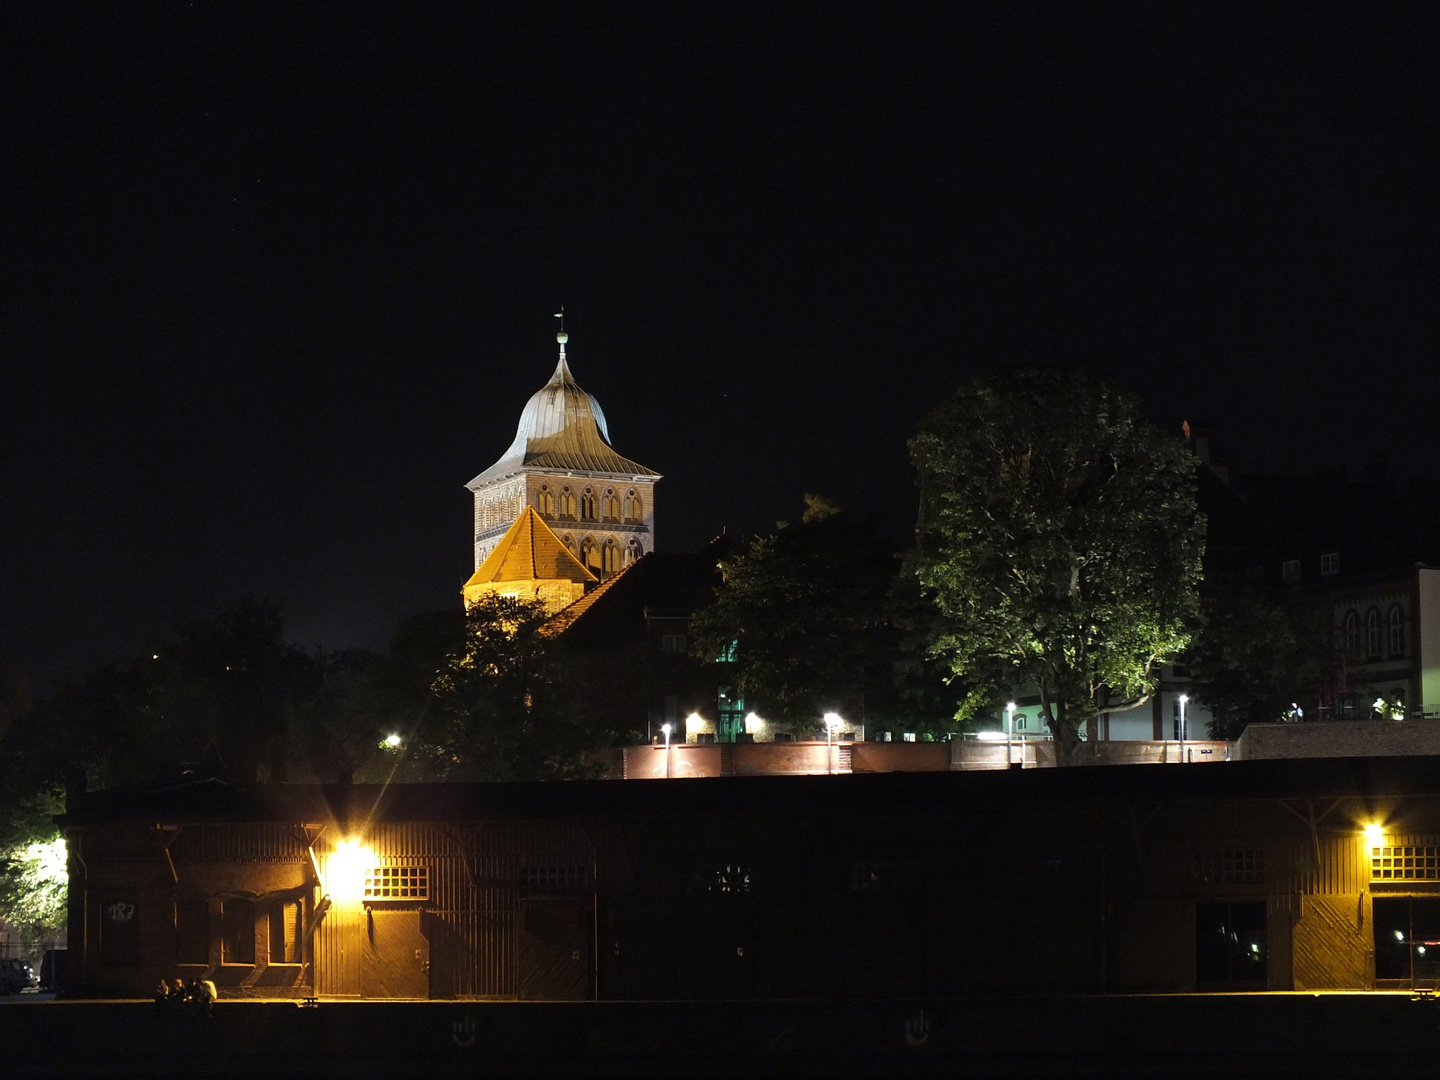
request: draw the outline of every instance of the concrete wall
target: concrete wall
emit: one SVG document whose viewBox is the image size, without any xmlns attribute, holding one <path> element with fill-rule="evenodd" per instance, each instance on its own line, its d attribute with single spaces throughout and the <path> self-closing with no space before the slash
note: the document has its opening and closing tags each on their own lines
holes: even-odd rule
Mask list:
<svg viewBox="0 0 1440 1080">
<path fill-rule="evenodd" d="M 1440 755 L 1440 723 L 1428 720 L 1394 721 L 1369 720 L 1303 723 L 1250 724 L 1236 744 L 1236 757 L 1242 760 L 1368 756 L 1395 756 Z"/>
</svg>

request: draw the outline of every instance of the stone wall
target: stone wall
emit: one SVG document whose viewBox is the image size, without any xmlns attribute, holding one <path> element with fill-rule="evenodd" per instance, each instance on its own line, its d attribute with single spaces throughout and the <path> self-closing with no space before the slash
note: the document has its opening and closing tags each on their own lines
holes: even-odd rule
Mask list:
<svg viewBox="0 0 1440 1080">
<path fill-rule="evenodd" d="M 1237 757 L 1243 760 L 1300 758 L 1440 755 L 1440 723 L 1429 720 L 1392 721 L 1367 720 L 1326 722 L 1250 724 L 1237 742 Z"/>
</svg>

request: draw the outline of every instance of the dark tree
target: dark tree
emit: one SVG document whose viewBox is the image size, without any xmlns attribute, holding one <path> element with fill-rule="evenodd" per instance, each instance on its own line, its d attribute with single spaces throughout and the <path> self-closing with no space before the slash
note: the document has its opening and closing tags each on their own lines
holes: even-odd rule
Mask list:
<svg viewBox="0 0 1440 1080">
<path fill-rule="evenodd" d="M 775 534 L 757 537 L 721 562 L 723 579 L 712 602 L 695 614 L 689 625 L 697 654 L 707 659 L 723 658 L 734 664 L 735 686 L 748 698 L 767 704 L 798 730 L 815 730 L 825 712 L 865 709 L 867 681 L 890 678 L 893 652 L 879 649 L 886 621 L 886 597 L 896 570 L 893 547 L 877 534 L 874 517 L 856 519 L 822 496 L 806 495 L 807 507 L 799 526 L 781 523 Z"/>
<path fill-rule="evenodd" d="M 1298 718 L 1298 709 L 1317 714 L 1313 706 L 1337 659 L 1330 610 L 1324 601 L 1302 593 L 1278 593 L 1248 589 L 1217 595 L 1208 603 L 1205 623 L 1191 650 L 1188 662 L 1197 681 L 1196 697 L 1212 711 L 1211 737 L 1236 740 L 1248 724 Z"/>
<path fill-rule="evenodd" d="M 909 445 L 921 493 L 916 547 L 908 565 L 941 617 L 930 646 L 969 691 L 958 715 L 962 718 L 1025 686 L 1037 690 L 1062 763 L 1073 759 L 1081 727 L 1101 712 L 1127 709 L 1145 700 L 1157 684 L 1159 669 L 1187 645 L 1196 616 L 1204 524 L 1195 503 L 1195 459 L 1178 440 L 1166 438 L 1144 420 L 1135 398 L 1082 371 L 1046 369 L 997 373 L 974 381 L 925 418 Z"/>
</svg>

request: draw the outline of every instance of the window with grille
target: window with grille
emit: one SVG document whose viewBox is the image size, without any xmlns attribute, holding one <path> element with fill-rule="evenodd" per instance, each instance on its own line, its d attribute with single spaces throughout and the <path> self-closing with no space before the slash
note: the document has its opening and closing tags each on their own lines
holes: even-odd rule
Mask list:
<svg viewBox="0 0 1440 1080">
<path fill-rule="evenodd" d="M 1282 562 L 1282 580 L 1287 583 L 1293 583 L 1301 581 L 1301 561 L 1297 559 L 1292 560 L 1286 560 Z"/>
<path fill-rule="evenodd" d="M 1321 554 L 1320 559 L 1320 572 L 1322 576 L 1330 576 L 1337 575 L 1340 571 L 1340 556 L 1338 552 Z"/>
<path fill-rule="evenodd" d="M 563 896 L 586 892 L 587 875 L 585 866 L 567 866 L 525 866 L 520 868 L 519 877 L 520 893 L 522 897 Z"/>
<path fill-rule="evenodd" d="M 1372 846 L 1371 850 L 1372 880 L 1440 880 L 1440 846 Z"/>
<path fill-rule="evenodd" d="M 1259 884 L 1265 882 L 1265 858 L 1263 849 L 1247 849 L 1204 850 L 1195 854 L 1192 866 L 1192 875 L 1195 881 L 1210 884 Z"/>
<path fill-rule="evenodd" d="M 363 900 L 428 900 L 428 867 L 416 866 L 387 866 L 369 869 L 366 873 L 363 895 Z"/>
</svg>

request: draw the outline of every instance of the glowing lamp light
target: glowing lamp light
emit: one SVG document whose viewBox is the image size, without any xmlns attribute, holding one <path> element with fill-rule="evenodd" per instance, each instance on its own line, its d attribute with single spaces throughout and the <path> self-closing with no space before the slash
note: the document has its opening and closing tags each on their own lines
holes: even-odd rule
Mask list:
<svg viewBox="0 0 1440 1080">
<path fill-rule="evenodd" d="M 1377 823 L 1369 823 L 1364 828 L 1364 835 L 1368 844 L 1377 845 L 1384 839 L 1384 831 L 1383 826 Z"/>
<path fill-rule="evenodd" d="M 385 738 L 384 745 L 389 748 L 394 749 L 399 747 L 402 741 L 401 737 L 396 733 L 392 733 Z"/>
<path fill-rule="evenodd" d="M 687 736 L 701 733 L 705 726 L 704 718 L 697 712 L 693 712 L 686 717 L 686 730 Z"/>
<path fill-rule="evenodd" d="M 985 730 L 977 733 L 977 739 L 984 741 L 1005 741 L 1007 737 L 1006 732 Z"/>
<path fill-rule="evenodd" d="M 327 861 L 325 877 L 326 890 L 335 902 L 358 901 L 363 895 L 366 873 L 374 863 L 373 852 L 360 844 L 358 840 L 350 839 L 341 842 L 331 853 Z"/>
<path fill-rule="evenodd" d="M 753 735 L 759 732 L 763 726 L 764 721 L 754 711 L 747 713 L 744 719 L 745 727 L 746 732 Z"/>
<path fill-rule="evenodd" d="M 843 720 L 837 713 L 831 712 L 826 712 L 823 717 L 823 722 L 828 732 L 837 731 L 843 724 Z"/>
</svg>

